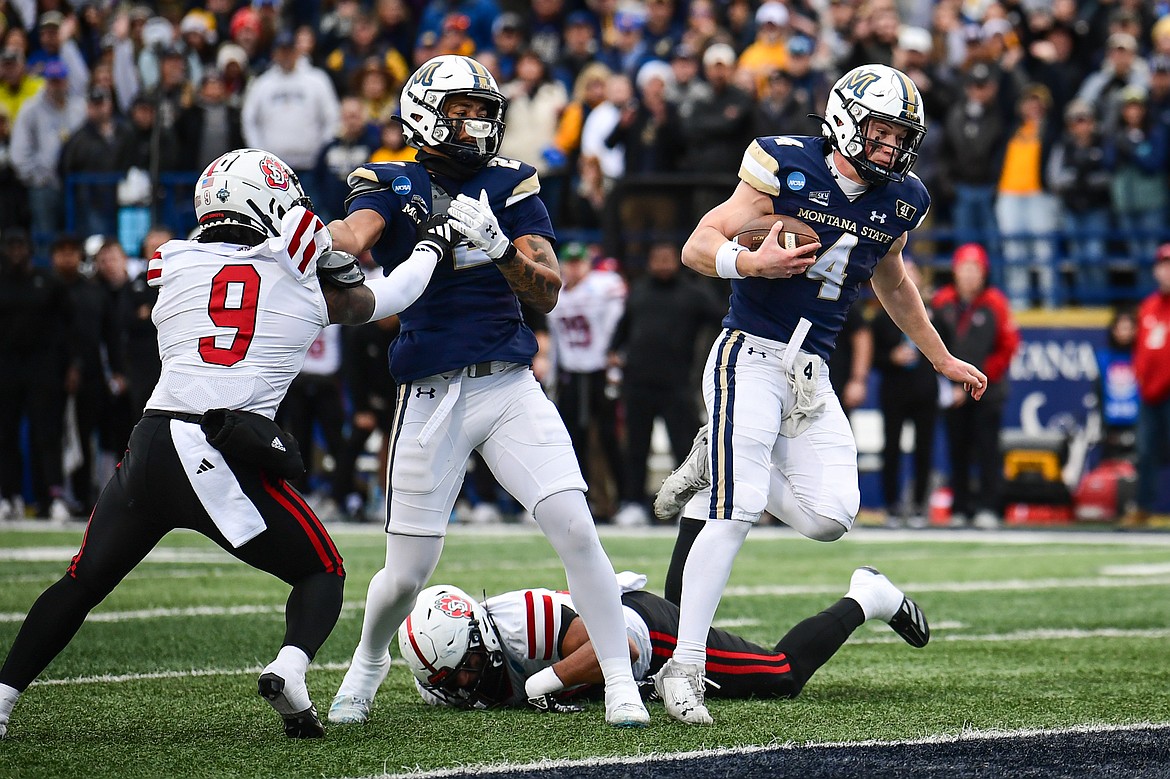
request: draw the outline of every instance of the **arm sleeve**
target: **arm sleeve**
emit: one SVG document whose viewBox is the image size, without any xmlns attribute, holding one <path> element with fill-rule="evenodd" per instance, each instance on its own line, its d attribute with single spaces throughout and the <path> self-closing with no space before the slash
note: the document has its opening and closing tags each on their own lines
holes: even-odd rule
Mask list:
<svg viewBox="0 0 1170 779">
<path fill-rule="evenodd" d="M 374 311 L 369 321 L 374 321 L 400 312 L 415 302 L 427 286 L 438 260 L 430 247 L 424 245 L 416 246 L 410 256 L 396 267 L 388 276 L 367 280 L 366 285 L 374 295 Z"/>
</svg>

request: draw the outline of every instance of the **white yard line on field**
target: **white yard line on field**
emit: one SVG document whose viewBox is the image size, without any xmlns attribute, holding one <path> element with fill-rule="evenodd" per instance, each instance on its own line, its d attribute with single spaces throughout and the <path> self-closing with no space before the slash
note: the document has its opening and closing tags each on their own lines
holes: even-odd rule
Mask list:
<svg viewBox="0 0 1170 779">
<path fill-rule="evenodd" d="M 678 753 L 649 753 L 619 757 L 596 757 L 574 760 L 547 760 L 526 764 L 506 763 L 462 766 L 434 771 L 408 771 L 394 774 L 386 773 L 343 779 L 441 779 L 445 777 L 506 773 L 548 772 L 549 777 L 574 768 L 593 768 L 599 766 L 615 766 L 644 765 L 648 760 L 678 762 L 702 759 L 739 756 L 781 750 L 789 751 L 811 748 L 845 748 L 949 744 L 970 741 L 1005 740 L 1030 737 L 1081 734 L 1115 733 L 1145 730 L 1170 731 L 1168 723 L 1147 723 L 1123 725 L 1083 725 L 1064 728 L 1005 730 L 964 730 L 956 734 L 943 734 L 917 739 L 880 741 L 783 743 L 770 745 L 712 749 Z"/>
<path fill-rule="evenodd" d="M 1170 585 L 1170 576 L 1139 576 L 1117 577 L 1102 576 L 1061 579 L 1041 579 L 1029 580 L 1017 579 L 997 581 L 965 581 L 909 583 L 898 582 L 899 589 L 914 595 L 927 592 L 969 593 L 996 591 L 1032 591 L 1076 589 L 1142 587 Z M 779 585 L 758 585 L 754 586 L 733 586 L 726 588 L 725 594 L 735 596 L 773 596 L 811 594 L 828 594 L 841 593 L 840 585 L 791 586 Z"/>
<path fill-rule="evenodd" d="M 1028 592 L 1068 589 L 1122 588 L 1160 586 L 1170 586 L 1170 577 L 1161 576 L 1135 577 L 1090 577 L 1059 579 L 921 583 L 905 584 L 902 589 L 912 593 L 943 592 L 962 593 L 1023 591 Z M 93 613 L 86 619 L 90 622 L 117 622 L 178 617 L 223 616 L 283 613 L 284 606 L 275 604 L 228 606 L 196 606 L 176 608 L 158 608 L 122 611 L 100 611 Z M 728 587 L 724 594 L 739 597 L 841 594 L 840 585 L 760 585 Z M 0 623 L 22 622 L 25 615 L 21 612 L 0 612 Z M 364 608 L 364 601 L 345 603 L 344 609 L 349 610 Z"/>
<path fill-rule="evenodd" d="M 1019 631 L 1002 634 L 944 634 L 932 633 L 932 641 L 985 643 L 990 642 L 1028 642 L 1042 640 L 1059 640 L 1063 641 L 1099 638 L 1114 638 L 1163 639 L 1170 637 L 1170 629 L 1133 629 L 1102 628 L 1093 630 L 1071 629 L 1048 629 Z M 36 680 L 32 685 L 56 685 L 111 684 L 156 679 L 172 679 L 194 677 L 248 675 L 259 673 L 263 668 L 258 665 L 234 669 L 217 668 L 201 669 L 171 670 L 144 673 L 114 674 Z M 849 644 L 870 644 L 901 643 L 902 639 L 893 635 L 888 636 L 854 637 L 850 639 Z M 328 663 L 314 663 L 309 670 L 346 670 L 349 666 L 349 661 Z"/>
</svg>

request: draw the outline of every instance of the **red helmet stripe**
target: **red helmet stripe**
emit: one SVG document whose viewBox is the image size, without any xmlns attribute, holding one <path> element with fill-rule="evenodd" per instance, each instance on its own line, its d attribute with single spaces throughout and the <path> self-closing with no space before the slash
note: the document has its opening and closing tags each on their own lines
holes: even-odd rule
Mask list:
<svg viewBox="0 0 1170 779">
<path fill-rule="evenodd" d="M 432 679 L 440 671 L 429 662 L 423 654 L 419 646 L 414 632 L 412 626 L 411 616 L 407 615 L 406 627 L 411 646 L 415 654 L 426 668 L 431 672 Z"/>
</svg>

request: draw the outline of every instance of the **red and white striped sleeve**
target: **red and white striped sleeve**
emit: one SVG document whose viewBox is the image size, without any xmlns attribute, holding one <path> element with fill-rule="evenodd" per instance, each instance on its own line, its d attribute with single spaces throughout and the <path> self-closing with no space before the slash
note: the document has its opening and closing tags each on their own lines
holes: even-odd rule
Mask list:
<svg viewBox="0 0 1170 779">
<path fill-rule="evenodd" d="M 163 284 L 163 254 L 162 249 L 166 246 L 159 247 L 148 261 L 146 276 L 147 284 L 152 287 L 161 287 Z"/>
</svg>

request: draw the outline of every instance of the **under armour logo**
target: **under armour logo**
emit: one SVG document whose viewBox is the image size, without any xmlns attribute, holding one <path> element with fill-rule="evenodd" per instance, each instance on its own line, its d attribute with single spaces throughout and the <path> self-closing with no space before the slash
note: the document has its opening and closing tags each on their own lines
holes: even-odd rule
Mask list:
<svg viewBox="0 0 1170 779">
<path fill-rule="evenodd" d="M 270 445 L 274 449 L 283 452 L 287 452 L 286 448 L 283 444 L 278 437 L 274 437 Z"/>
<path fill-rule="evenodd" d="M 749 346 L 747 353 L 750 355 L 760 354 L 764 359 L 768 356 L 767 353 L 761 350 L 756 350 L 752 347 Z"/>
<path fill-rule="evenodd" d="M 485 231 L 489 238 L 494 240 L 497 236 L 497 232 L 493 226 L 490 224 L 486 226 Z"/>
<path fill-rule="evenodd" d="M 883 213 L 879 214 L 876 210 L 871 211 L 870 220 L 879 223 L 884 224 L 887 218 L 887 214 Z"/>
<path fill-rule="evenodd" d="M 416 398 L 422 397 L 425 393 L 430 399 L 434 399 L 437 390 L 433 387 L 428 388 L 416 387 Z"/>
<path fill-rule="evenodd" d="M 203 458 L 197 469 L 196 474 L 201 474 L 207 471 L 214 469 L 216 466 L 210 462 L 205 458 Z"/>
</svg>

